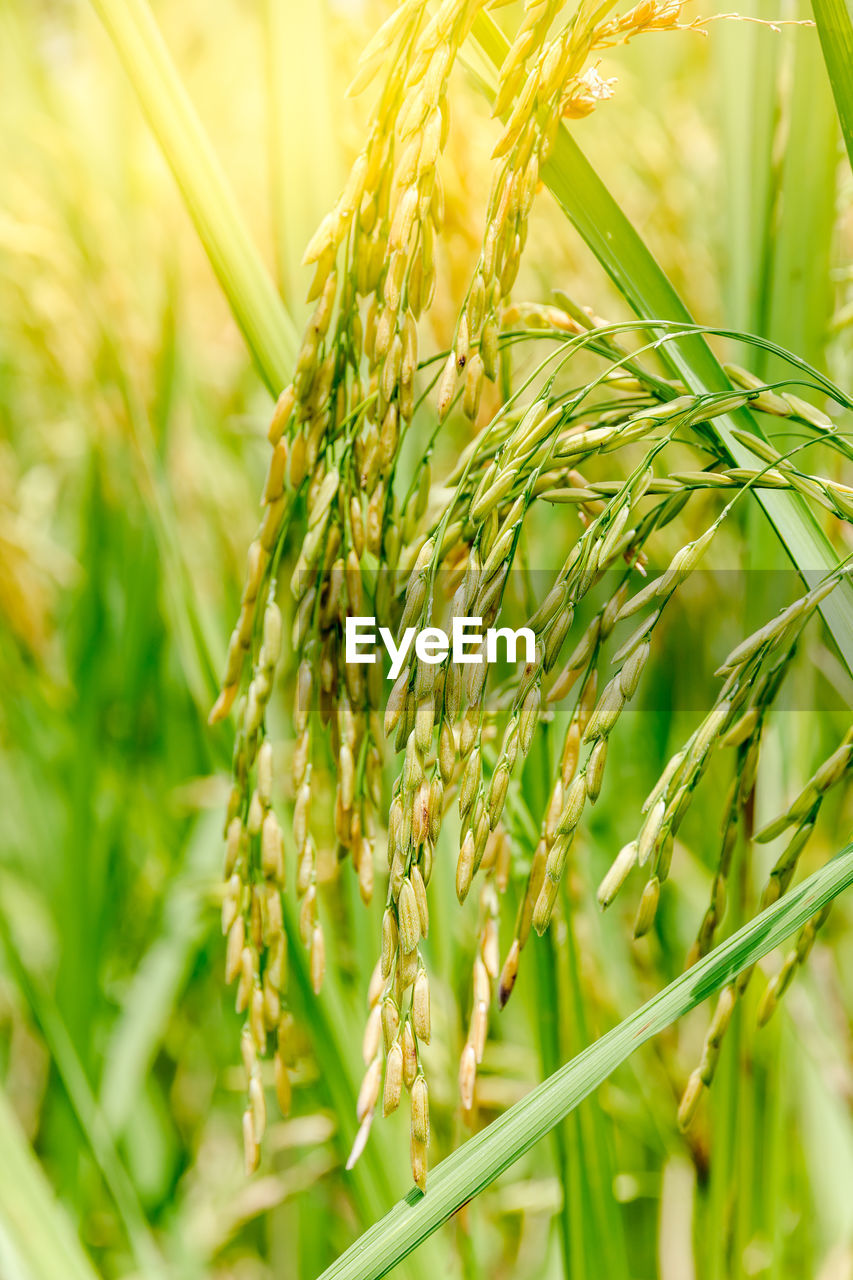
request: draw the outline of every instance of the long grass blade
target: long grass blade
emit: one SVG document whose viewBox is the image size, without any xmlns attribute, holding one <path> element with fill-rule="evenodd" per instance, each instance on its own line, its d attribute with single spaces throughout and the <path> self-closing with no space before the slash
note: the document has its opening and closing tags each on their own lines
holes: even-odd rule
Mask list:
<svg viewBox="0 0 853 1280">
<path fill-rule="evenodd" d="M 472 1199 L 546 1135 L 641 1045 L 676 1021 L 777 946 L 853 882 L 853 848 L 853 843 L 781 900 L 756 917 L 634 1013 L 549 1078 L 487 1128 L 445 1160 L 434 1170 L 426 1196 L 415 1189 L 361 1238 L 322 1276 L 320 1280 L 375 1280 L 393 1268 L 465 1203 Z"/>
<path fill-rule="evenodd" d="M 853 12 L 847 0 L 812 0 L 812 7 L 819 34 L 821 46 L 829 77 L 849 158 L 853 166 Z"/>
<path fill-rule="evenodd" d="M 769 293 L 767 286 L 774 240 L 773 231 L 777 177 L 773 143 L 779 124 L 780 105 L 778 88 L 782 42 L 766 39 L 766 30 L 754 22 L 721 24 L 713 41 L 716 92 L 715 109 L 719 113 L 726 196 L 724 211 L 726 268 L 721 278 L 726 314 L 732 325 L 749 333 L 765 333 Z M 773 20 L 773 0 L 752 0 L 742 12 L 750 18 Z M 736 357 L 742 364 L 756 357 L 740 345 Z"/>
<path fill-rule="evenodd" d="M 164 1262 L 145 1216 L 137 1191 L 116 1149 L 112 1134 L 94 1096 L 71 1037 L 52 996 L 41 988 L 25 969 L 6 918 L 0 913 L 0 944 L 17 985 L 29 1004 L 38 1023 L 80 1127 L 124 1225 L 130 1247 L 140 1272 L 147 1277 L 163 1276 Z"/>
<path fill-rule="evenodd" d="M 5 1094 L 0 1090 L 0 1262 L 0 1273 L 9 1280 L 17 1274 L 29 1280 L 96 1280 L 97 1275 L 59 1204 L 19 1125 Z"/>
<path fill-rule="evenodd" d="M 208 138 L 176 70 L 145 0 L 91 0 L 113 43 L 182 194 L 209 259 L 263 379 L 275 396 L 289 380 L 297 346 L 296 329 L 249 235 Z"/>
<path fill-rule="evenodd" d="M 560 127 L 550 160 L 542 172 L 543 180 L 637 315 L 650 319 L 692 323 L 688 310 L 630 220 L 621 209 L 564 125 Z M 791 560 L 800 573 L 827 573 L 837 566 L 837 558 L 829 540 L 800 496 L 780 491 L 762 491 L 755 494 L 782 541 Z M 661 349 L 661 356 L 694 393 L 726 391 L 731 387 L 723 370 L 702 335 L 683 335 Z M 821 605 L 821 612 L 849 671 L 853 674 L 853 584 L 847 578 Z M 733 427 L 762 435 L 753 415 L 744 410 L 714 419 L 713 428 L 738 467 L 761 466 L 756 456 L 732 436 Z M 494 68 L 500 66 L 508 46 L 505 38 L 490 15 L 479 13 L 471 33 Z"/>
</svg>

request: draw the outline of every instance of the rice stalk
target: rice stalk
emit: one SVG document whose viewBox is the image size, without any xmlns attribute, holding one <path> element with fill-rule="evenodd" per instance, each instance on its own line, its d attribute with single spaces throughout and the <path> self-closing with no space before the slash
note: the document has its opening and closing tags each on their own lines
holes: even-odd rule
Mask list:
<svg viewBox="0 0 853 1280">
<path fill-rule="evenodd" d="M 412 1176 L 425 1187 L 430 1126 L 423 1047 L 431 1037 L 430 977 L 425 953 L 436 845 L 452 802 L 461 822 L 454 884 L 461 904 L 479 883 L 469 1022 L 457 1073 L 461 1111 L 472 1117 L 492 1007 L 508 1001 L 530 932 L 548 929 L 584 812 L 603 791 L 610 740 L 638 687 L 666 606 L 697 567 L 730 514 L 754 490 L 793 547 L 816 546 L 826 571 L 820 583 L 728 656 L 719 697 L 652 791 L 636 839 L 623 848 L 598 894 L 606 906 L 636 865 L 649 868 L 633 931 L 638 939 L 651 930 L 670 870 L 677 832 L 715 752 L 744 715 L 754 715 L 739 752 L 711 909 L 699 931 L 698 955 L 708 950 L 720 917 L 735 825 L 758 768 L 761 723 L 785 672 L 776 657 L 818 608 L 835 626 L 845 614 L 850 573 L 807 510 L 816 503 L 840 526 L 853 518 L 849 487 L 800 468 L 796 449 L 784 453 L 735 425 L 748 407 L 796 423 L 812 442 L 846 450 L 830 419 L 792 392 L 803 377 L 769 384 L 738 368 L 723 376 L 689 321 L 610 325 L 573 307 L 510 302 L 542 168 L 555 165 L 562 121 L 585 115 L 610 95 L 590 61 L 596 50 L 678 22 L 681 5 L 642 4 L 619 18 L 584 6 L 554 34 L 559 3 L 530 2 L 499 69 L 494 110 L 506 123 L 494 153 L 494 176 L 479 257 L 448 349 L 427 361 L 419 359 L 419 325 L 432 303 L 444 213 L 440 167 L 451 127 L 449 81 L 464 41 L 484 16 L 478 0 L 448 0 L 432 15 L 404 0 L 367 46 L 351 92 L 378 82 L 366 139 L 339 200 L 307 246 L 314 311 L 268 430 L 272 452 L 262 497 L 263 518 L 250 552 L 242 602 L 212 723 L 237 710 L 233 787 L 226 820 L 226 886 L 222 911 L 227 981 L 235 982 L 247 1089 L 244 1129 L 247 1171 L 257 1167 L 266 1116 L 260 1060 L 272 1050 L 279 1107 L 289 1110 L 293 1019 L 287 1003 L 287 952 L 282 905 L 288 846 L 293 848 L 300 937 L 315 993 L 325 979 L 326 937 L 319 888 L 349 860 L 365 903 L 388 870 L 377 964 L 370 978 L 353 1164 L 367 1141 L 380 1098 L 388 1114 L 410 1093 Z M 346 621 L 371 614 L 399 642 L 449 616 L 477 619 L 483 633 L 502 617 L 530 511 L 541 501 L 568 505 L 577 517 L 577 538 L 527 623 L 533 655 L 509 681 L 495 687 L 487 662 L 468 668 L 407 653 L 386 700 L 379 661 L 365 669 L 345 659 Z M 504 964 L 498 948 L 502 900 L 516 852 L 503 815 L 545 711 L 574 691 L 574 705 Z M 266 720 L 284 649 L 287 608 L 296 663 L 293 722 L 297 734 L 286 783 L 294 798 L 289 838 L 275 808 L 284 790 Z M 649 577 L 661 536 L 698 493 L 732 495 L 703 534 L 680 545 L 660 576 Z M 447 477 L 432 477 L 431 446 L 460 408 L 469 439 Z M 406 438 L 427 415 L 434 425 L 409 475 L 404 475 Z M 709 1033 L 700 1084 L 708 1084 L 729 1014 L 720 1012 Z M 643 611 L 646 616 L 614 653 L 606 681 L 601 667 L 617 626 Z M 602 583 L 610 593 L 579 636 L 574 616 Z M 696 453 L 695 470 L 668 471 L 668 457 L 686 445 Z M 433 362 L 439 367 L 433 408 L 415 389 Z M 640 289 L 671 301 L 640 254 Z M 540 363 L 517 377 L 514 358 L 532 340 Z M 388 740 L 399 763 L 388 801 L 382 772 Z M 845 394 L 805 367 L 808 383 L 848 406 Z M 484 415 L 484 386 L 501 375 L 497 409 Z M 682 381 L 654 373 L 651 359 L 661 354 Z M 555 678 L 551 675 L 571 634 L 576 647 Z M 280 574 L 289 579 L 290 604 L 278 603 Z M 611 479 L 587 478 L 605 457 Z M 574 380 L 590 357 L 600 372 Z"/>
</svg>

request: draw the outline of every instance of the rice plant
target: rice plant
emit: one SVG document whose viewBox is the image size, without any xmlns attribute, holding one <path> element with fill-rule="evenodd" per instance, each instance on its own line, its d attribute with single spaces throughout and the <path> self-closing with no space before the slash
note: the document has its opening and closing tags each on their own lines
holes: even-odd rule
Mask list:
<svg viewBox="0 0 853 1280">
<path fill-rule="evenodd" d="M 404 3 L 341 15 L 344 49 L 318 17 L 270 0 L 264 16 L 269 96 L 239 106 L 262 168 L 261 123 L 283 147 L 295 49 L 316 62 L 319 89 L 305 104 L 315 138 L 342 133 L 349 168 L 304 252 L 308 301 L 279 297 L 146 0 L 93 0 L 91 21 L 11 6 L 5 23 L 33 136 L 13 132 L 5 161 L 18 178 L 3 244 L 13 263 L 7 421 L 70 415 L 90 462 L 51 451 L 41 525 L 25 484 L 2 580 L 15 635 L 5 649 L 8 679 L 55 690 L 46 729 L 13 702 L 4 726 L 28 759 L 6 765 L 9 907 L 0 915 L 9 982 L 9 1086 L 56 1188 L 75 1211 L 86 1251 L 78 1255 L 62 1219 L 34 1241 L 14 1205 L 53 1221 L 57 1210 L 11 1118 L 2 1120 L 16 1164 L 0 1194 L 0 1255 L 12 1275 L 51 1276 L 69 1265 L 105 1273 L 381 1276 L 392 1268 L 531 1274 L 798 1275 L 850 1264 L 850 1213 L 824 1189 L 827 1165 L 841 1187 L 851 1167 L 846 899 L 853 866 L 849 842 L 853 665 L 849 359 L 850 19 L 843 7 L 816 5 L 814 16 L 764 11 L 704 20 L 683 3 Z M 720 91 L 726 107 L 712 145 L 730 177 L 715 211 L 696 214 L 718 237 L 703 284 L 691 232 L 675 220 L 655 247 L 697 311 L 694 318 L 605 178 L 621 182 L 629 154 L 641 186 L 674 201 L 693 164 L 672 137 Z M 178 253 L 136 211 L 134 169 L 116 183 L 97 148 L 105 127 L 71 138 L 60 105 L 97 70 L 94 82 L 134 120 L 135 151 L 116 136 L 112 155 L 152 157 L 135 94 L 214 273 L 208 277 L 185 224 Z M 284 169 L 273 145 L 270 184 L 280 254 L 317 183 Z M 139 253 L 157 251 L 159 297 L 133 255 L 89 222 L 89 194 L 106 181 L 105 227 L 122 211 Z M 219 58 L 251 29 L 224 7 L 219 29 L 158 14 L 185 51 L 199 34 Z M 42 294 L 65 301 L 93 282 L 78 357 Z M 21 1034 L 44 1077 L 39 1101 L 24 1105 L 14 1068 Z M 225 370 L 195 297 L 233 314 Z M 56 102 L 47 36 L 72 30 L 76 45 Z M 23 857 L 64 827 L 69 833 L 41 886 Z M 86 536 L 71 534 L 52 495 L 70 484 Z M 78 189 L 48 158 L 77 148 L 86 166 Z M 749 72 L 736 84 L 716 61 L 734 48 Z M 669 148 L 663 177 L 648 154 L 656 129 Z M 221 821 L 226 865 L 219 889 L 212 868 Z M 13 425 L 21 467 L 42 465 Z M 153 187 L 180 214 L 167 173 Z M 44 523 L 59 548 L 45 574 Z M 249 559 L 239 591 L 235 565 L 244 539 Z M 255 537 L 250 486 L 261 481 Z M 59 723 L 71 697 L 71 742 Z"/>
</svg>

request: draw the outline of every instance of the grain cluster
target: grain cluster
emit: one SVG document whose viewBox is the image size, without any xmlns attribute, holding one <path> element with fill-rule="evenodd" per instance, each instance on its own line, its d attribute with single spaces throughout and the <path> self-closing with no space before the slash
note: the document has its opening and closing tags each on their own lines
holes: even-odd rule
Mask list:
<svg viewBox="0 0 853 1280">
<path fill-rule="evenodd" d="M 811 404 L 734 366 L 726 393 L 696 393 L 659 373 L 652 350 L 677 338 L 677 326 L 607 324 L 567 301 L 547 305 L 511 299 L 537 193 L 561 123 L 587 115 L 615 91 L 597 70 L 597 52 L 641 34 L 680 25 L 681 4 L 647 0 L 614 17 L 615 3 L 583 4 L 564 21 L 562 0 L 529 0 L 500 72 L 493 107 L 500 125 L 481 246 L 447 351 L 423 359 L 418 343 L 434 298 L 444 217 L 441 163 L 451 128 L 449 81 L 484 2 L 447 0 L 434 8 L 402 0 L 366 49 L 352 91 L 376 94 L 365 140 L 339 200 L 308 245 L 314 307 L 292 375 L 273 412 L 261 526 L 250 548 L 242 604 L 212 720 L 232 715 L 236 726 L 222 912 L 228 982 L 236 982 L 247 1090 L 244 1130 L 247 1169 L 256 1168 L 266 1120 L 260 1060 L 272 1053 L 279 1106 L 290 1108 L 295 1026 L 287 998 L 288 902 L 295 903 L 291 944 L 304 947 L 314 991 L 323 985 L 327 947 L 319 883 L 349 862 L 365 903 L 379 892 L 385 901 L 374 972 L 364 977 L 368 1003 L 354 1161 L 380 1107 L 386 1116 L 409 1097 L 412 1176 L 425 1187 L 430 1135 L 429 1093 L 423 1051 L 434 1031 L 427 940 L 435 904 L 430 888 L 453 835 L 456 897 L 476 900 L 467 1030 L 457 1068 L 462 1113 L 472 1117 L 491 1018 L 509 1000 L 531 932 L 543 933 L 560 907 L 561 887 L 590 809 L 608 784 L 608 747 L 639 687 L 668 605 L 707 554 L 721 528 L 754 489 L 791 489 L 839 523 L 853 518 L 853 489 L 803 469 L 800 456 L 744 433 L 751 466 L 734 466 L 711 424 L 746 407 L 791 423 L 828 451 L 838 445 L 829 420 Z M 598 891 L 607 908 L 633 874 L 642 873 L 633 932 L 638 939 L 651 929 L 678 851 L 678 831 L 714 753 L 730 752 L 733 761 L 713 888 L 690 958 L 707 953 L 725 915 L 728 872 L 755 784 L 765 723 L 804 627 L 846 571 L 843 565 L 735 649 L 721 668 L 719 697 L 663 772 Z M 545 505 L 577 530 L 570 552 L 530 611 L 536 658 L 499 683 L 487 665 L 428 664 L 411 655 L 391 687 L 380 668 L 343 660 L 345 618 L 370 615 L 397 634 L 432 624 L 440 611 L 498 624 L 531 509 Z M 766 836 L 794 830 L 764 889 L 767 903 L 787 889 L 826 792 L 850 775 L 851 733 Z M 541 721 L 569 708 L 544 811 L 525 848 L 518 816 L 518 787 Z M 713 1074 L 721 1040 L 748 975 L 722 993 L 679 1116 L 687 1124 Z M 294 742 L 286 757 L 270 739 L 267 712 L 278 680 L 292 689 Z M 823 912 L 804 931 L 761 1003 L 768 1018 L 823 923 Z M 701 499 L 711 513 L 704 534 L 684 542 L 655 570 L 686 505 Z M 451 469 L 435 477 L 430 460 L 437 434 L 462 420 L 467 442 Z M 502 926 L 502 903 L 513 878 L 521 881 L 516 919 Z M 582 627 L 574 617 L 603 585 L 605 597 Z M 515 355 L 531 349 L 539 363 L 519 374 Z M 414 432 L 416 461 L 405 470 L 403 445 Z M 693 469 L 670 461 L 693 449 Z"/>
</svg>

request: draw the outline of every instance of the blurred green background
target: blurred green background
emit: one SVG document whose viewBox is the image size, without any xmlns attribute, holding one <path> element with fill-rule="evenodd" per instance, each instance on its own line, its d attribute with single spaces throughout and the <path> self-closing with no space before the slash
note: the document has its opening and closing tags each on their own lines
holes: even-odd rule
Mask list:
<svg viewBox="0 0 853 1280">
<path fill-rule="evenodd" d="M 260 1175 L 245 1181 L 240 1146 L 239 1020 L 223 987 L 217 904 L 230 742 L 205 722 L 239 597 L 244 552 L 257 522 L 270 402 L 107 35 L 83 0 L 0 0 L 0 744 L 0 1277 L 4 1280 L 131 1276 L 312 1277 L 408 1188 L 406 1136 L 398 1117 L 377 1127 L 359 1173 L 345 1175 L 367 978 L 374 960 L 378 908 L 364 916 L 353 892 L 339 912 L 325 992 L 303 1008 L 304 1044 L 292 1117 L 271 1126 Z M 706 1113 L 687 1140 L 676 1132 L 676 1097 L 699 1051 L 708 1013 L 701 1010 L 633 1060 L 557 1132 L 401 1267 L 404 1275 L 561 1275 L 559 1223 L 571 1225 L 572 1276 L 853 1276 L 853 947 L 850 902 L 842 902 L 778 1020 L 756 1037 L 748 1006 L 732 1037 Z M 699 33 L 659 35 L 611 55 L 618 93 L 575 133 L 698 317 L 769 335 L 850 386 L 852 188 L 814 30 L 720 22 Z M 376 4 L 160 0 L 154 13 L 255 240 L 297 322 L 304 318 L 301 248 L 336 193 L 360 136 L 365 107 L 344 97 L 359 50 L 386 10 Z M 571 924 L 530 949 L 514 1001 L 493 1031 L 479 1095 L 483 1122 L 679 972 L 708 894 L 723 770 L 685 828 L 682 866 L 648 946 L 629 944 L 631 903 L 602 919 L 593 908 L 595 887 L 662 763 L 692 725 L 662 699 L 657 711 L 632 715 L 611 759 L 620 787 L 596 809 L 571 893 Z M 759 804 L 771 815 L 848 727 L 852 681 L 816 629 L 802 664 L 800 709 L 780 713 L 767 748 Z M 471 129 L 450 145 L 445 287 L 432 316 L 434 346 L 444 343 L 479 241 L 494 126 L 461 76 L 455 110 L 470 113 Z M 440 1031 L 431 1050 L 438 1153 L 465 1138 L 455 1111 L 455 1056 L 462 1039 L 473 922 L 456 909 L 451 876 L 431 945 Z M 614 320 L 624 308 L 546 195 L 540 199 L 516 296 L 546 298 L 555 285 Z M 850 799 L 828 805 L 808 866 L 834 853 L 852 829 Z M 726 554 L 747 569 L 775 554 L 751 516 Z M 733 607 L 733 637 L 764 619 L 755 600 Z M 712 656 L 694 678 L 713 691 Z M 648 679 L 665 681 L 671 647 Z M 697 610 L 718 610 L 709 587 Z"/>
</svg>

